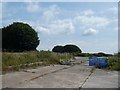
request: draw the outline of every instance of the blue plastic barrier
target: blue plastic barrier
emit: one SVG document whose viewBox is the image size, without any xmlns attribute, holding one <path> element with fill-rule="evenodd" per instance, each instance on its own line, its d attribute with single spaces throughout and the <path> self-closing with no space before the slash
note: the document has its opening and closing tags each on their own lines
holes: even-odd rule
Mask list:
<svg viewBox="0 0 120 90">
<path fill-rule="evenodd" d="M 105 58 L 89 58 L 89 66 L 98 66 L 103 67 L 107 65 L 107 59 Z"/>
</svg>

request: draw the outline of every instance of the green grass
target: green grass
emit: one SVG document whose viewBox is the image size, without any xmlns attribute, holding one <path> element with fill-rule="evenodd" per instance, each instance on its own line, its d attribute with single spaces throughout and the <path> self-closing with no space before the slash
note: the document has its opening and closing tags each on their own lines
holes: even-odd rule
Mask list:
<svg viewBox="0 0 120 90">
<path fill-rule="evenodd" d="M 119 55 L 113 55 L 115 56 L 108 57 L 107 60 L 107 66 L 105 67 L 94 66 L 97 68 L 108 70 L 115 70 L 119 71 L 120 69 L 120 59 Z"/>
<path fill-rule="evenodd" d="M 106 68 L 106 69 L 115 70 L 119 71 L 120 69 L 120 56 L 119 58 L 120 55 L 114 55 L 116 56 L 109 57 L 107 61 L 108 65 Z"/>
<path fill-rule="evenodd" d="M 21 69 L 30 68 L 34 68 L 40 66 L 54 64 L 60 64 L 61 59 L 63 61 L 69 60 L 75 57 L 72 56 L 74 55 L 69 54 L 65 54 L 55 53 L 48 51 L 43 51 L 39 52 L 35 51 L 32 51 L 30 52 L 15 53 L 7 52 L 3 52 L 2 55 L 2 69 L 3 73 L 5 71 L 17 71 Z M 38 63 L 36 64 L 35 62 L 42 62 L 42 64 L 38 64 Z"/>
</svg>

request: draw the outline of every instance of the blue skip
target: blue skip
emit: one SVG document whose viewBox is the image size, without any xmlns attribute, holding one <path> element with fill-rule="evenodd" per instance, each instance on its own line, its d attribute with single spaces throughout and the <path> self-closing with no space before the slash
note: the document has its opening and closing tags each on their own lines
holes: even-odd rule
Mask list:
<svg viewBox="0 0 120 90">
<path fill-rule="evenodd" d="M 92 58 L 94 57 L 90 58 L 89 59 L 89 66 L 97 66 L 102 67 L 107 66 L 107 59 L 102 57 L 97 58 L 99 57 L 95 58 L 97 57 Z"/>
</svg>

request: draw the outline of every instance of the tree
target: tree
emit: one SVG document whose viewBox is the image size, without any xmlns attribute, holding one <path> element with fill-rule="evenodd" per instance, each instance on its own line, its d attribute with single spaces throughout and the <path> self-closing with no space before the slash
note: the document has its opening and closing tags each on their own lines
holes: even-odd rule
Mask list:
<svg viewBox="0 0 120 90">
<path fill-rule="evenodd" d="M 64 52 L 64 50 L 63 46 L 55 46 L 52 50 L 53 52 L 57 52 L 62 53 Z"/>
<path fill-rule="evenodd" d="M 55 46 L 52 50 L 53 52 L 66 53 L 81 53 L 82 52 L 80 48 L 75 45 L 66 45 L 64 46 Z"/>
<path fill-rule="evenodd" d="M 65 45 L 64 48 L 64 52 L 69 53 L 81 53 L 82 52 L 80 48 L 75 45 Z"/>
<path fill-rule="evenodd" d="M 92 54 L 94 57 L 105 57 L 114 56 L 112 54 L 108 54 L 101 52 Z"/>
<path fill-rule="evenodd" d="M 36 48 L 39 44 L 38 36 L 36 31 L 30 26 L 27 24 L 20 22 L 14 22 L 14 23 L 6 27 L 2 28 L 2 41 L 3 39 L 2 47 L 4 52 L 4 50 L 9 51 L 25 51 L 36 50 Z"/>
</svg>

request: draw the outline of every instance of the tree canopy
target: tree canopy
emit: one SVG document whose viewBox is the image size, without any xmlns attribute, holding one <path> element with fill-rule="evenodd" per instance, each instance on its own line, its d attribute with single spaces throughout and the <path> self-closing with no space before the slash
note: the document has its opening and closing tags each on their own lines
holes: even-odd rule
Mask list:
<svg viewBox="0 0 120 90">
<path fill-rule="evenodd" d="M 57 52 L 62 53 L 64 52 L 64 47 L 62 46 L 55 46 L 52 50 L 53 52 Z"/>
<path fill-rule="evenodd" d="M 36 31 L 29 25 L 21 22 L 14 22 L 14 23 L 6 27 L 2 28 L 2 42 L 3 40 L 2 46 L 3 52 L 4 50 L 7 51 L 25 51 L 36 50 L 36 48 L 39 44 L 38 35 Z"/>
<path fill-rule="evenodd" d="M 55 46 L 52 50 L 53 52 L 64 53 L 81 53 L 82 52 L 80 48 L 78 46 L 74 45 L 67 45 L 63 46 Z"/>
</svg>

